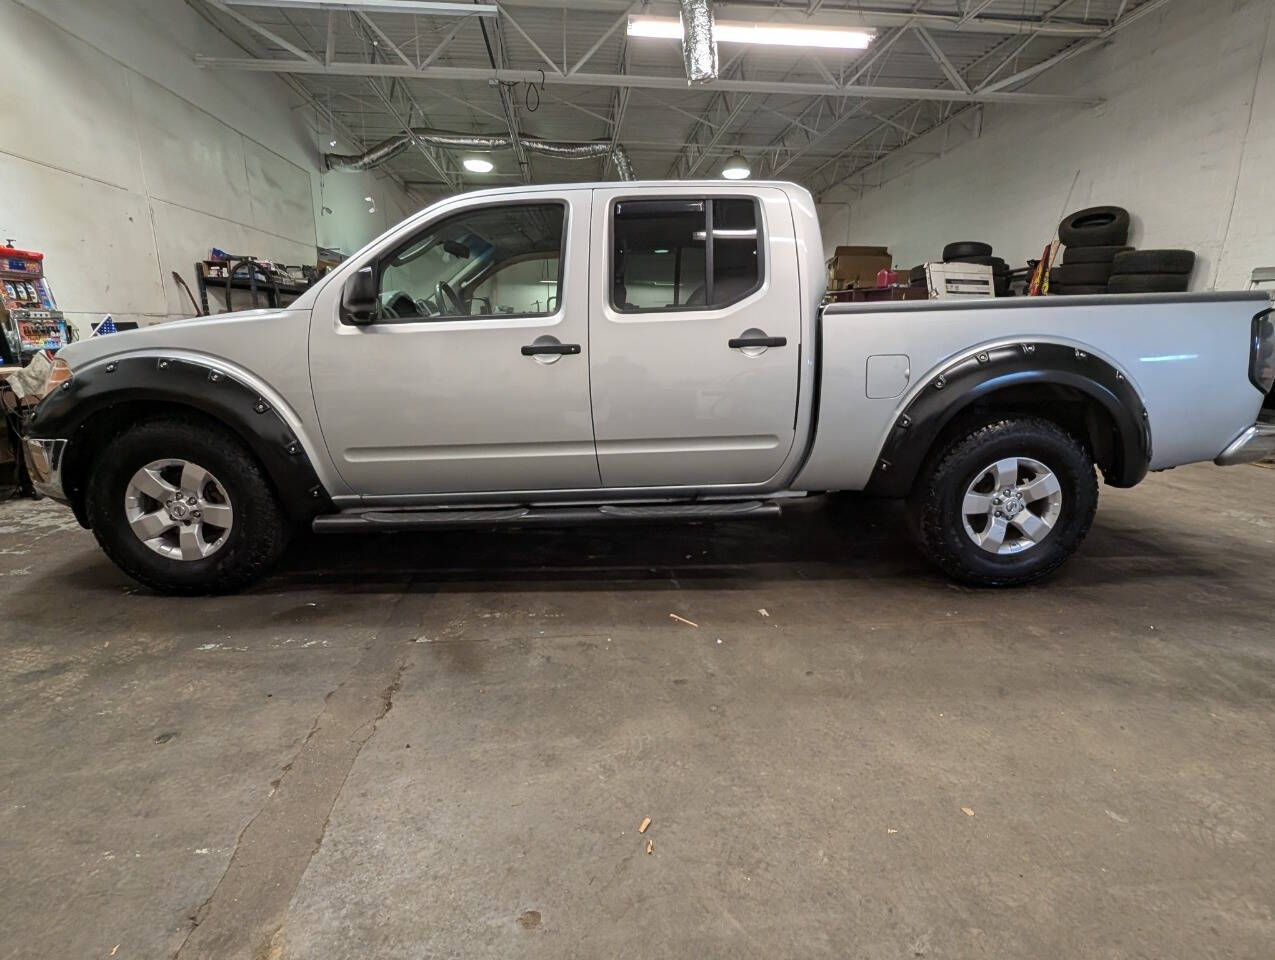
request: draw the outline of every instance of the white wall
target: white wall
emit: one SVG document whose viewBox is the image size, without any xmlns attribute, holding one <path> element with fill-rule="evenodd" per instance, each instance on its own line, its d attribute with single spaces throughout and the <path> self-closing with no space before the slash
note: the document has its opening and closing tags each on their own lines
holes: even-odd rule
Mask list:
<svg viewBox="0 0 1275 960">
<path fill-rule="evenodd" d="M 24 248 L 44 251 L 46 274 L 62 308 L 83 332 L 104 313 L 147 323 L 192 313 L 170 274 L 175 269 L 194 287 L 193 263 L 208 256 L 209 247 L 297 264 L 314 264 L 316 243 L 350 252 L 403 217 L 412 205 L 391 180 L 370 174 L 321 173 L 321 153 L 331 135 L 314 131 L 313 110 L 276 77 L 200 70 L 193 62 L 194 53 L 243 54 L 184 2 L 165 0 L 0 0 L 0 63 L 4 64 L 6 94 L 0 98 L 0 233 Z M 375 197 L 377 214 L 368 214 L 367 195 Z"/>
<path fill-rule="evenodd" d="M 1141 248 L 1186 247 L 1199 253 L 1192 289 L 1242 289 L 1254 267 L 1275 265 L 1275 35 L 1272 0 L 1175 0 L 1115 36 L 1109 45 L 1081 55 L 1045 74 L 1027 90 L 1100 95 L 1106 102 L 1098 108 L 987 106 L 981 133 L 929 160 L 919 155 L 941 149 L 942 132 L 916 142 L 914 149 L 881 168 L 885 182 L 857 196 L 846 188 L 829 192 L 820 208 L 826 249 L 844 243 L 889 245 L 898 265 L 905 267 L 939 257 L 945 241 L 985 240 L 1014 266 L 1038 257 L 1064 214 L 1094 204 L 1116 204 L 1130 209 L 1133 221 L 1130 243 Z"/>
</svg>

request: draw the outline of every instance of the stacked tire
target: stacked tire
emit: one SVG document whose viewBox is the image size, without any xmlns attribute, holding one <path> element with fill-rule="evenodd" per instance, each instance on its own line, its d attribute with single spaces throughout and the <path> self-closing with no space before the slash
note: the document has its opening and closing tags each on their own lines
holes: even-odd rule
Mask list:
<svg viewBox="0 0 1275 960">
<path fill-rule="evenodd" d="M 1195 253 L 1189 250 L 1171 249 L 1127 251 L 1117 254 L 1113 261 L 1113 268 L 1108 284 L 1108 292 L 1130 294 L 1135 293 L 1186 292 L 1189 287 L 1190 278 L 1195 262 Z"/>
<path fill-rule="evenodd" d="M 1078 211 L 1065 217 L 1059 226 L 1059 240 L 1065 247 L 1061 265 L 1050 271 L 1050 292 L 1065 295 L 1101 294 L 1107 292 L 1116 257 L 1133 250 L 1126 244 L 1131 220 L 1126 209 L 1114 206 L 1098 206 Z"/>
<path fill-rule="evenodd" d="M 993 256 L 993 249 L 991 245 L 975 241 L 961 241 L 947 244 L 943 250 L 943 259 L 945 263 L 969 263 L 990 266 L 992 270 L 995 295 L 1000 297 L 1009 296 L 1010 272 L 1007 262 L 1001 258 Z"/>
</svg>

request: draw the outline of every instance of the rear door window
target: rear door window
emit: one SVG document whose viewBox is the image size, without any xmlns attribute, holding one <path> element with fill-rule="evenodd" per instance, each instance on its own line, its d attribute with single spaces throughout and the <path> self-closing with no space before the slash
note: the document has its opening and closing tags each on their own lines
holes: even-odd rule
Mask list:
<svg viewBox="0 0 1275 960">
<path fill-rule="evenodd" d="M 760 287 L 763 277 L 760 219 L 756 201 L 750 198 L 680 199 L 616 201 L 612 213 L 612 305 L 617 311 L 632 313 L 720 308 L 739 301 Z"/>
</svg>

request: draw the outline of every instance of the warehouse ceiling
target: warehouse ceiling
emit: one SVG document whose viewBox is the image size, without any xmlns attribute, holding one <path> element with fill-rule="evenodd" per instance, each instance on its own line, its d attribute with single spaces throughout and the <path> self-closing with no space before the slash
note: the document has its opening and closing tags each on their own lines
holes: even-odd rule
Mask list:
<svg viewBox="0 0 1275 960">
<path fill-rule="evenodd" d="M 867 28 L 876 34 L 867 50 L 846 51 L 720 43 L 717 79 L 689 83 L 679 41 L 628 36 L 629 15 L 678 16 L 678 3 L 617 0 L 503 0 L 473 4 L 412 0 L 189 0 L 244 52 L 242 56 L 198 56 L 198 63 L 209 69 L 279 73 L 304 98 L 321 150 L 334 138 L 361 151 L 411 128 L 502 138 L 511 147 L 487 154 L 495 169 L 480 175 L 462 167 L 465 150 L 441 147 L 419 135 L 382 166 L 420 199 L 482 186 L 616 178 L 614 154 L 595 149 L 584 159 L 549 156 L 522 149 L 522 140 L 620 143 L 640 179 L 715 177 L 733 153 L 747 157 L 754 178 L 794 179 L 821 195 L 837 186 L 864 184 L 889 156 L 923 135 L 953 127 L 976 131 L 984 103 L 1079 108 L 1095 101 L 1065 93 L 1044 94 L 1021 89 L 1050 68 L 1094 46 L 1169 0 L 827 0 L 715 3 L 716 20 Z"/>
</svg>

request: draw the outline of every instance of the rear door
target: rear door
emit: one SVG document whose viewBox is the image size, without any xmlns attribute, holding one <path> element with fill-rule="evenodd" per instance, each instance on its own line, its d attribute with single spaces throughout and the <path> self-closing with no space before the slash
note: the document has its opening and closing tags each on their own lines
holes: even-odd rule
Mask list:
<svg viewBox="0 0 1275 960">
<path fill-rule="evenodd" d="M 781 468 L 794 441 L 800 350 L 800 296 L 794 228 L 787 198 L 778 188 L 736 189 L 692 185 L 632 194 L 621 186 L 594 191 L 590 332 L 591 391 L 598 461 L 604 487 L 705 486 L 764 483 Z"/>
<path fill-rule="evenodd" d="M 375 321 L 355 326 L 341 316 L 341 283 L 328 284 L 316 303 L 311 324 L 310 359 L 315 401 L 324 439 L 345 482 L 363 496 L 401 498 L 448 493 L 586 489 L 600 486 L 590 418 L 588 351 L 588 249 L 591 191 L 584 189 L 458 199 L 424 223 L 353 266 L 372 265 L 379 283 Z"/>
</svg>

